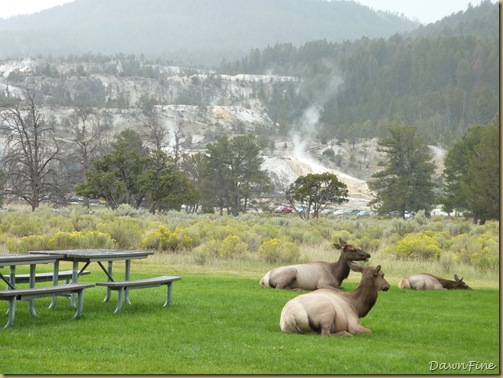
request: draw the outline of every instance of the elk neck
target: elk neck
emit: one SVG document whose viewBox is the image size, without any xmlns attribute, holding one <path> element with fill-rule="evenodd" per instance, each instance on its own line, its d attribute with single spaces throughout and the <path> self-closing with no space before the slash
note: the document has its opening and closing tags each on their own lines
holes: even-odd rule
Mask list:
<svg viewBox="0 0 503 378">
<path fill-rule="evenodd" d="M 332 273 L 334 277 L 338 277 L 343 280 L 347 278 L 349 276 L 350 270 L 350 269 L 347 263 L 348 262 L 346 258 L 344 257 L 344 253 L 342 252 L 339 258 L 336 262 L 330 263 L 331 267 Z"/>
<path fill-rule="evenodd" d="M 378 290 L 373 283 L 373 281 L 369 282 L 364 280 L 362 280 L 357 288 L 353 291 L 346 294 L 349 298 L 352 305 L 360 318 L 366 316 L 368 312 L 372 309 L 376 302 L 378 297 Z"/>
</svg>

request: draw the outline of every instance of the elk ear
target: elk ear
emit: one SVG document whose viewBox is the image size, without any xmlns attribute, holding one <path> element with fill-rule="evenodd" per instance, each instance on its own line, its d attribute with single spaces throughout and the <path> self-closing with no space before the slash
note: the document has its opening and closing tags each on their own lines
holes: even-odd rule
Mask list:
<svg viewBox="0 0 503 378">
<path fill-rule="evenodd" d="M 347 242 L 341 238 L 339 238 L 339 241 L 342 246 L 348 245 L 347 244 Z"/>
<path fill-rule="evenodd" d="M 463 278 L 461 278 L 461 281 L 457 275 L 456 273 L 454 276 L 455 281 L 458 282 L 462 281 Z"/>
<path fill-rule="evenodd" d="M 337 243 L 333 243 L 333 246 L 337 249 L 343 249 L 343 246 Z"/>
<path fill-rule="evenodd" d="M 374 275 L 376 275 L 381 271 L 381 267 L 379 264 L 374 270 Z"/>
<path fill-rule="evenodd" d="M 351 270 L 355 271 L 356 272 L 362 272 L 363 268 L 363 267 L 353 262 L 349 261 L 347 263 Z"/>
</svg>

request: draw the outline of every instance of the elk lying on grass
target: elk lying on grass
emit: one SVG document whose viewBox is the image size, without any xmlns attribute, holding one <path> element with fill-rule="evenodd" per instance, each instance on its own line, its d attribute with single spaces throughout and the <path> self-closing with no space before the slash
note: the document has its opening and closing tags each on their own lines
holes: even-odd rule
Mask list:
<svg viewBox="0 0 503 378">
<path fill-rule="evenodd" d="M 415 274 L 402 279 L 399 283 L 399 288 L 404 289 L 426 290 L 445 289 L 459 289 L 472 290 L 467 284 L 463 282 L 463 278 L 459 279 L 459 278 L 455 273 L 454 277 L 454 281 L 441 278 L 428 273 L 422 273 L 420 274 Z"/>
<path fill-rule="evenodd" d="M 335 247 L 342 250 L 341 254 L 337 262 L 331 263 L 323 261 L 280 267 L 271 270 L 260 280 L 260 284 L 265 288 L 308 290 L 314 290 L 322 288 L 326 288 L 339 289 L 344 279 L 348 277 L 350 270 L 347 262 L 354 261 L 367 261 L 371 256 L 366 252 L 352 245 L 346 243 L 346 241 L 339 239 L 340 244 L 333 243 Z"/>
<path fill-rule="evenodd" d="M 374 267 L 362 267 L 350 261 L 349 265 L 352 270 L 363 273 L 358 288 L 351 292 L 339 292 L 329 289 L 320 289 L 306 294 L 300 295 L 286 303 L 282 311 L 280 319 L 280 327 L 283 332 L 292 333 L 318 333 L 322 335 L 345 336 L 350 336 L 361 333 L 371 333 L 371 330 L 360 325 L 359 318 L 364 317 L 372 308 L 377 300 L 379 290 L 387 291 L 391 285 L 386 281 L 380 266 Z"/>
</svg>

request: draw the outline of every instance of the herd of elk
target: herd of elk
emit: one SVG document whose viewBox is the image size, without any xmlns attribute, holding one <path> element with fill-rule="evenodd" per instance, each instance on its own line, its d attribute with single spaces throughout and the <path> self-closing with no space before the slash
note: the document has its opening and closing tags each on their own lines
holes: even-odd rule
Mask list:
<svg viewBox="0 0 503 378">
<path fill-rule="evenodd" d="M 310 291 L 323 288 L 329 288 L 339 290 L 344 279 L 348 277 L 350 270 L 347 262 L 354 261 L 367 261 L 371 256 L 366 252 L 352 245 L 348 244 L 343 239 L 339 239 L 339 244 L 334 243 L 334 247 L 342 250 L 338 261 L 332 263 L 323 261 L 279 267 L 271 270 L 260 280 L 260 284 L 265 288 L 304 290 Z"/>
<path fill-rule="evenodd" d="M 381 270 L 381 266 L 373 267 L 362 267 L 352 261 L 367 261 L 371 255 L 339 238 L 339 244 L 334 243 L 335 248 L 342 250 L 339 259 L 332 263 L 323 261 L 279 267 L 271 270 L 260 280 L 260 285 L 265 288 L 300 290 L 306 290 L 312 292 L 297 296 L 286 303 L 281 313 L 280 320 L 280 327 L 283 332 L 290 333 L 318 333 L 322 335 L 349 336 L 361 333 L 371 333 L 371 330 L 360 325 L 359 320 L 369 312 L 377 301 L 378 291 L 387 291 L 390 287 L 389 283 L 384 279 L 384 274 Z M 428 273 L 420 273 L 403 278 L 398 285 L 401 289 L 429 290 L 440 289 L 472 289 L 454 274 L 454 281 L 438 277 Z M 348 277 L 350 270 L 362 273 L 362 277 L 358 287 L 353 292 L 340 292 L 342 281 Z"/>
</svg>

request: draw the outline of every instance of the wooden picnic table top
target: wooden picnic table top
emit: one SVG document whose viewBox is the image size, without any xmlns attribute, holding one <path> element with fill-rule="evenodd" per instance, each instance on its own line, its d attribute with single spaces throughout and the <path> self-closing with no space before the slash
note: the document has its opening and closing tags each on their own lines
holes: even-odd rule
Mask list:
<svg viewBox="0 0 503 378">
<path fill-rule="evenodd" d="M 137 251 L 129 250 L 105 249 L 80 249 L 78 250 L 58 250 L 36 251 L 29 251 L 29 255 L 57 255 L 61 256 L 61 260 L 70 261 L 100 261 L 117 260 L 140 259 L 148 257 L 150 255 L 154 254 L 154 252 Z"/>
<path fill-rule="evenodd" d="M 18 265 L 29 265 L 34 264 L 53 263 L 58 260 L 62 260 L 62 256 L 54 254 L 35 255 L 27 254 L 0 254 L 0 267 Z"/>
</svg>

